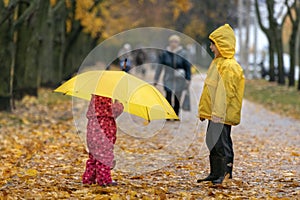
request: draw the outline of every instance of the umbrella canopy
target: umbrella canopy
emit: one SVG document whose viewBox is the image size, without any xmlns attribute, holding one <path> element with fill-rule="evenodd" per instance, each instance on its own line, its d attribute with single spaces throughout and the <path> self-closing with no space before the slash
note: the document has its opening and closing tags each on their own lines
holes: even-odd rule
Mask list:
<svg viewBox="0 0 300 200">
<path fill-rule="evenodd" d="M 119 100 L 124 106 L 124 111 L 143 118 L 149 121 L 151 120 L 164 119 L 178 119 L 178 117 L 171 106 L 161 93 L 154 87 L 148 83 L 138 78 L 123 71 L 106 71 L 98 70 L 94 71 L 88 71 L 80 74 L 72 78 L 53 91 L 58 92 L 88 100 L 92 99 L 90 94 L 94 94 Z"/>
</svg>

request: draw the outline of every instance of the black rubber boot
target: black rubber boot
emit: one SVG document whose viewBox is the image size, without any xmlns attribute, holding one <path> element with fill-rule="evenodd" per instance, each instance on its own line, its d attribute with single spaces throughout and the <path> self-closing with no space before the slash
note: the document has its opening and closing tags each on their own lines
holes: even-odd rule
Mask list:
<svg viewBox="0 0 300 200">
<path fill-rule="evenodd" d="M 217 178 L 213 180 L 212 181 L 213 184 L 222 184 L 223 181 L 225 176 L 225 158 L 221 157 L 218 157 L 216 158 L 217 162 L 217 167 L 216 169 L 217 173 L 216 173 L 218 178 Z"/>
<path fill-rule="evenodd" d="M 226 170 L 227 174 L 228 172 L 230 176 L 229 175 L 229 179 L 232 179 L 233 163 L 233 158 L 231 157 L 227 157 Z"/>
<path fill-rule="evenodd" d="M 233 163 L 231 158 L 221 157 L 219 158 L 217 158 L 218 164 L 217 171 L 218 169 L 217 175 L 218 173 L 218 178 L 212 181 L 213 184 L 222 184 L 223 181 L 226 175 L 229 174 L 229 178 L 232 178 L 232 171 Z"/>
<path fill-rule="evenodd" d="M 210 166 L 210 173 L 206 178 L 202 179 L 198 179 L 197 182 L 198 183 L 206 181 L 211 181 L 217 179 L 218 177 L 216 173 L 216 169 L 217 165 L 218 164 L 215 156 L 211 156 L 210 154 L 209 158 Z"/>
</svg>

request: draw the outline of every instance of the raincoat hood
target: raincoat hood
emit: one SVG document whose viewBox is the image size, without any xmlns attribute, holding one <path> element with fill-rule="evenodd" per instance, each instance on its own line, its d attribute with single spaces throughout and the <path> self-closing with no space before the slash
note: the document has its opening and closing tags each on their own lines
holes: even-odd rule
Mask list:
<svg viewBox="0 0 300 200">
<path fill-rule="evenodd" d="M 206 119 L 211 120 L 215 117 L 221 119 L 221 123 L 235 126 L 240 123 L 242 103 L 243 98 L 245 81 L 242 67 L 239 64 L 234 58 L 236 41 L 234 33 L 231 27 L 227 23 L 214 31 L 209 35 L 209 39 L 213 41 L 220 52 L 220 56 L 215 57 L 209 67 L 206 78 L 204 82 L 203 91 L 200 100 L 198 110 L 200 120 L 201 119 Z"/>
<path fill-rule="evenodd" d="M 209 39 L 213 41 L 214 42 L 222 57 L 227 58 L 233 58 L 235 54 L 235 49 L 236 41 L 233 29 L 231 27 L 229 24 L 225 24 L 214 31 L 209 35 Z"/>
</svg>

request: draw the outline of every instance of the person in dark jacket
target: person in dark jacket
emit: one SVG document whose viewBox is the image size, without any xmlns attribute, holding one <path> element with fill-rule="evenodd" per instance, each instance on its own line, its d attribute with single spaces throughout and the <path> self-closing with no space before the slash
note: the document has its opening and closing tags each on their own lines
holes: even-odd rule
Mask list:
<svg viewBox="0 0 300 200">
<path fill-rule="evenodd" d="M 169 37 L 169 45 L 166 50 L 159 57 L 159 64 L 164 65 L 158 67 L 155 73 L 154 81 L 154 85 L 156 85 L 163 70 L 164 72 L 163 79 L 164 89 L 166 93 L 166 98 L 173 107 L 176 114 L 178 115 L 180 110 L 180 104 L 182 92 L 189 87 L 189 85 L 191 78 L 191 65 L 186 58 L 187 58 L 187 53 L 180 44 L 180 37 L 177 35 L 173 35 Z"/>
<path fill-rule="evenodd" d="M 135 51 L 135 62 L 137 69 L 137 71 L 141 73 L 143 76 L 144 78 L 146 74 L 146 69 L 143 65 L 146 61 L 147 57 L 146 54 L 142 48 L 140 48 Z"/>
<path fill-rule="evenodd" d="M 120 49 L 118 53 L 119 65 L 121 70 L 126 72 L 129 73 L 130 69 L 131 71 L 132 63 L 132 59 L 131 50 L 132 52 L 131 45 L 129 43 L 125 43 L 127 44 L 124 44 L 122 48 Z"/>
</svg>

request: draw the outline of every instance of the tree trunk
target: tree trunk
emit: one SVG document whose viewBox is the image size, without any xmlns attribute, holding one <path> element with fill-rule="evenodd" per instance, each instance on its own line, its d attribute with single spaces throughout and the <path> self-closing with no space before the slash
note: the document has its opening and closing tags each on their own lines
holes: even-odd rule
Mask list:
<svg viewBox="0 0 300 200">
<path fill-rule="evenodd" d="M 288 16 L 289 16 L 292 26 L 292 32 L 289 41 L 290 64 L 289 79 L 288 87 L 294 87 L 295 85 L 295 68 L 297 60 L 296 59 L 297 49 L 299 45 L 299 39 L 297 39 L 299 33 L 300 13 L 300 6 L 299 2 L 295 1 L 294 2 L 291 7 L 290 5 L 289 7 L 288 0 L 286 0 L 285 3 L 287 7 Z M 294 9 L 295 13 L 295 14 L 293 17 L 292 9 Z M 298 45 L 297 43 L 298 41 Z"/>
<path fill-rule="evenodd" d="M 65 66 L 69 66 L 64 68 L 63 73 L 63 78 L 66 79 L 78 72 L 79 69 L 83 63 L 84 60 L 88 55 L 93 48 L 96 47 L 96 39 L 92 39 L 90 35 L 83 32 L 80 32 L 77 38 L 68 49 L 66 52 L 65 61 Z"/>
<path fill-rule="evenodd" d="M 63 69 L 67 66 L 64 66 L 64 61 L 65 57 L 64 57 L 66 46 L 66 26 L 67 14 L 65 4 L 63 4 L 63 5 L 58 12 L 60 12 L 62 16 L 60 17 L 63 19 L 64 23 L 60 23 L 57 29 L 60 30 L 59 35 L 58 33 L 60 44 L 60 46 L 55 46 L 56 57 L 58 62 L 57 65 L 58 66 L 57 73 L 57 78 L 56 84 L 60 83 L 62 81 L 63 75 Z"/>
<path fill-rule="evenodd" d="M 255 8 L 259 25 L 262 30 L 265 34 L 268 39 L 269 45 L 269 73 L 270 77 L 269 81 L 271 82 L 275 81 L 275 75 L 274 62 L 275 44 L 274 34 L 272 32 L 271 28 L 267 28 L 263 25 L 260 12 L 259 9 L 258 0 L 255 0 Z M 271 24 L 273 17 L 274 12 L 273 11 L 273 7 L 268 4 L 267 3 L 268 11 L 268 18 Z"/>
<path fill-rule="evenodd" d="M 276 49 L 278 60 L 278 84 L 283 85 L 285 85 L 285 73 L 283 59 L 283 52 L 282 37 L 282 33 L 281 28 L 277 28 L 276 35 L 275 33 L 276 39 Z"/>
<path fill-rule="evenodd" d="M 243 68 L 245 68 L 244 63 L 244 50 L 245 52 L 244 43 L 244 36 L 242 32 L 244 23 L 244 19 L 243 8 L 244 4 L 243 0 L 238 0 L 238 26 L 239 32 L 238 30 L 239 46 L 239 60 L 243 66 Z M 247 75 L 247 72 L 246 73 Z"/>
<path fill-rule="evenodd" d="M 266 3 L 267 3 L 267 7 L 269 14 L 268 18 L 269 20 L 270 27 L 269 29 L 271 33 L 270 36 L 273 37 L 274 46 L 277 54 L 277 58 L 278 78 L 278 83 L 282 85 L 286 84 L 285 83 L 285 79 L 283 67 L 283 54 L 282 35 L 282 27 L 281 25 L 277 23 L 277 19 L 275 19 L 274 15 L 275 5 L 275 1 L 273 0 L 267 0 Z"/>
<path fill-rule="evenodd" d="M 244 50 L 244 57 L 243 55 L 244 62 L 246 69 L 245 77 L 249 78 L 251 77 L 249 66 L 249 50 L 250 30 L 250 18 L 251 6 L 250 1 L 246 1 L 246 11 L 245 15 L 246 15 L 245 21 L 246 31 Z"/>
<path fill-rule="evenodd" d="M 11 95 L 10 90 L 11 77 L 10 73 L 11 73 L 12 60 L 13 42 L 13 35 L 11 30 L 12 20 L 12 15 L 9 17 L 4 21 L 3 22 L 0 27 L 0 46 L 3 47 L 7 47 L 5 48 L 0 48 L 0 61 L 1 65 L 0 82 L 0 111 L 4 110 L 9 111 L 11 111 L 12 107 L 11 102 L 10 104 Z M 0 1 L 0 12 L 3 14 L 5 9 L 3 1 Z"/>
<path fill-rule="evenodd" d="M 274 42 L 271 40 L 274 38 L 269 38 L 268 36 L 269 42 L 269 70 L 270 80 L 268 81 L 273 82 L 276 80 L 275 77 L 275 67 L 274 56 L 275 52 L 274 47 Z"/>
<path fill-rule="evenodd" d="M 41 69 L 47 68 L 51 68 L 53 65 L 51 58 L 51 45 L 47 43 L 48 37 L 48 24 L 47 22 L 49 5 L 49 1 L 35 0 L 31 1 L 29 5 L 22 3 L 20 5 L 19 19 L 17 20 L 24 19 L 20 23 L 19 27 L 16 27 L 18 32 L 17 44 L 16 67 L 16 75 L 14 79 L 15 83 L 14 91 L 17 99 L 22 99 L 25 95 L 38 96 L 38 90 L 42 78 L 41 75 Z M 31 14 L 24 15 L 29 12 Z"/>
<path fill-rule="evenodd" d="M 44 20 L 43 24 L 40 25 L 40 38 L 41 42 L 39 44 L 40 53 L 39 56 L 39 65 L 38 82 L 38 86 L 44 86 L 45 82 L 47 82 L 54 79 L 53 70 L 54 65 L 53 50 L 54 37 L 53 34 L 54 34 L 53 25 L 54 24 L 53 17 L 51 11 L 51 6 L 49 5 L 49 1 L 47 1 L 47 8 L 46 6 L 44 12 L 43 16 Z"/>
<path fill-rule="evenodd" d="M 298 87 L 297 88 L 299 92 L 300 90 L 300 43 L 299 45 L 300 41 L 300 32 L 299 30 L 298 41 L 298 70 L 299 68 L 298 73 Z M 300 26 L 300 21 L 299 23 L 299 28 Z"/>
<path fill-rule="evenodd" d="M 16 54 L 16 60 L 14 82 L 14 95 L 16 99 L 20 99 L 27 95 L 37 96 L 37 89 L 38 65 L 37 60 L 39 43 L 38 38 L 35 31 L 34 31 L 36 27 L 34 25 L 36 19 L 37 21 L 37 17 L 34 13 L 34 9 L 35 11 L 38 1 L 39 0 L 35 0 L 28 5 L 25 3 L 20 3 L 19 8 L 18 20 L 24 18 L 24 22 L 17 22 L 16 24 L 18 35 L 17 33 Z M 23 17 L 25 13 L 27 13 L 30 8 L 33 12 L 28 16 Z"/>
<path fill-rule="evenodd" d="M 297 88 L 299 92 L 300 90 L 300 31 L 298 31 L 298 48 L 297 46 L 298 50 L 297 54 L 298 52 L 298 88 Z M 298 24 L 300 28 L 300 20 L 298 23 Z"/>
<path fill-rule="evenodd" d="M 290 62 L 289 80 L 288 86 L 290 87 L 294 87 L 295 85 L 295 75 L 296 55 L 295 57 L 296 49 L 296 42 L 298 26 L 294 26 L 293 24 L 293 28 L 289 43 Z"/>
<path fill-rule="evenodd" d="M 60 61 L 60 57 L 63 45 L 62 38 L 65 37 L 65 24 L 67 12 L 65 9 L 65 5 L 63 1 L 57 3 L 54 7 L 49 6 L 47 13 L 47 25 L 45 28 L 46 31 L 43 40 L 42 57 L 41 61 L 43 61 L 43 65 L 41 71 L 41 86 L 51 87 L 56 86 L 61 80 L 62 74 Z"/>
<path fill-rule="evenodd" d="M 298 80 L 298 91 L 300 91 L 300 62 L 298 58 L 298 67 L 299 67 L 298 74 L 299 79 Z M 299 59 L 300 57 L 300 51 L 298 48 L 298 57 Z M 298 47 L 299 49 L 299 46 Z"/>
</svg>

